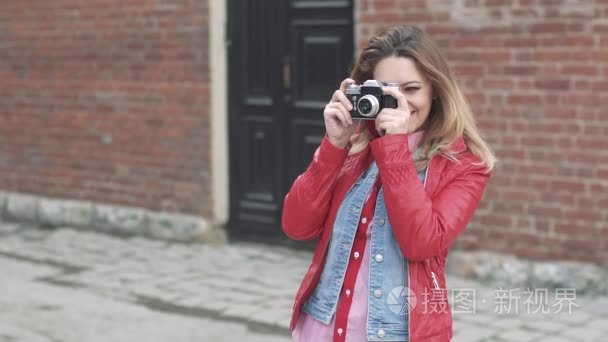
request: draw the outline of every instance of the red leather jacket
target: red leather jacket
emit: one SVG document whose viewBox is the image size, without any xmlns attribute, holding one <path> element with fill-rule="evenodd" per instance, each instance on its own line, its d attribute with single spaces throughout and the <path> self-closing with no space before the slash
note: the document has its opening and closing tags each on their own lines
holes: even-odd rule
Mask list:
<svg viewBox="0 0 608 342">
<path fill-rule="evenodd" d="M 449 246 L 466 227 L 479 203 L 489 176 L 479 159 L 468 150 L 462 138 L 457 139 L 448 149 L 456 156 L 457 162 L 438 155 L 432 158 L 427 168 L 424 186 L 419 180 L 408 145 L 407 134 L 396 134 L 374 139 L 367 148 L 356 154 L 349 156 L 347 150 L 337 148 L 325 137 L 306 171 L 297 178 L 285 198 L 282 219 L 282 227 L 285 234 L 296 240 L 318 240 L 312 261 L 296 295 L 290 327 L 292 332 L 299 317 L 302 306 L 314 289 L 322 273 L 334 221 L 340 205 L 347 192 L 357 179 L 369 166 L 372 160 L 376 160 L 383 185 L 388 217 L 393 227 L 395 237 L 408 261 L 409 286 L 421 303 L 423 293 L 429 293 L 438 286 L 442 289 L 446 289 L 444 270 Z M 437 342 L 449 341 L 452 336 L 452 319 L 446 296 L 444 304 L 447 310 L 429 310 L 428 306 L 419 305 L 413 306 L 409 315 L 409 341 L 418 342 L 422 341 Z"/>
</svg>

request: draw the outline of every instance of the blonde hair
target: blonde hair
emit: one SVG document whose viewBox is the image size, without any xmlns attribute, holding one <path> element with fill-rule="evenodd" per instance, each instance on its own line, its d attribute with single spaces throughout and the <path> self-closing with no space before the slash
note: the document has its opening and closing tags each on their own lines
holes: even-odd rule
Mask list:
<svg viewBox="0 0 608 342">
<path fill-rule="evenodd" d="M 419 70 L 431 83 L 435 99 L 432 104 L 430 112 L 422 128 L 425 132 L 424 137 L 420 144 L 419 152 L 414 157 L 416 161 L 416 167 L 418 171 L 425 169 L 433 156 L 439 154 L 453 160 L 456 158 L 445 149 L 459 137 L 463 136 L 469 150 L 485 164 L 488 172 L 493 169 L 496 159 L 488 145 L 480 135 L 471 109 L 463 94 L 452 76 L 447 64 L 436 45 L 420 28 L 412 26 L 400 26 L 392 29 L 380 35 L 371 38 L 368 46 L 361 53 L 351 73 L 351 77 L 358 85 L 373 77 L 374 69 L 378 62 L 387 57 L 403 57 L 412 59 Z M 365 148 L 371 140 L 371 133 L 364 127 L 353 139 L 353 144 L 350 151 L 351 154 L 359 152 Z"/>
</svg>

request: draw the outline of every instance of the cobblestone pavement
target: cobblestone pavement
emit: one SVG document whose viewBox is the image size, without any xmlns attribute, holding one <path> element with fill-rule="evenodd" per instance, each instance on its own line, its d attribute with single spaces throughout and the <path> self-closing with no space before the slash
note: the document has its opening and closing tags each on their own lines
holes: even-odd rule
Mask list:
<svg viewBox="0 0 608 342">
<path fill-rule="evenodd" d="M 0 270 L 2 277 L 0 296 L 0 341 L 41 342 L 110 342 L 152 341 L 157 342 L 178 341 L 182 342 L 203 341 L 229 341 L 284 342 L 289 339 L 279 335 L 252 331 L 244 324 L 232 322 L 221 322 L 205 317 L 190 317 L 173 313 L 153 310 L 141 305 L 114 300 L 87 290 L 54 285 L 44 280 L 51 279 L 61 271 L 59 268 L 31 263 L 0 256 Z"/>
<path fill-rule="evenodd" d="M 56 341 L 60 342 L 97 341 L 289 341 L 288 325 L 295 292 L 311 258 L 311 253 L 280 247 L 247 243 L 236 243 L 224 246 L 172 243 L 141 238 L 124 238 L 66 228 L 48 230 L 21 224 L 0 222 L 0 341 Z M 474 302 L 464 306 L 452 305 L 463 312 L 454 312 L 455 342 L 498 341 L 538 342 L 561 341 L 603 341 L 608 331 L 608 297 L 586 298 L 580 296 L 569 302 L 551 300 L 544 306 L 525 304 L 526 294 L 518 289 L 493 289 L 478 283 L 448 276 L 448 288 L 474 292 Z M 508 303 L 503 295 L 509 290 Z M 530 313 L 544 309 L 547 313 Z"/>
</svg>

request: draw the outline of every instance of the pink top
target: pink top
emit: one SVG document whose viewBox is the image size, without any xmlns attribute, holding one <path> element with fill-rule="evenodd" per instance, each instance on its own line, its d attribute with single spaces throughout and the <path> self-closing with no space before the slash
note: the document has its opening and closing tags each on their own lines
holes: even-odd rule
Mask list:
<svg viewBox="0 0 608 342">
<path fill-rule="evenodd" d="M 366 243 L 363 251 L 361 267 L 359 269 L 355 283 L 352 303 L 348 315 L 348 321 L 346 327 L 346 336 L 348 342 L 367 342 L 367 331 L 366 327 L 367 323 L 368 303 L 370 251 L 370 238 L 371 236 L 373 217 L 366 233 Z M 328 326 L 303 312 L 302 312 L 292 333 L 292 337 L 295 342 L 328 342 L 333 340 L 336 314 L 334 314 Z M 413 133 L 408 136 L 408 143 L 411 152 L 415 151 L 419 144 L 423 136 L 423 131 Z"/>
</svg>

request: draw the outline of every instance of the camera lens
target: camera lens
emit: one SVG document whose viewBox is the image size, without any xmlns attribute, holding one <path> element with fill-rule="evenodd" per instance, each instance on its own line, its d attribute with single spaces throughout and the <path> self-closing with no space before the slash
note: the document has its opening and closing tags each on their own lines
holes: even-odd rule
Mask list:
<svg viewBox="0 0 608 342">
<path fill-rule="evenodd" d="M 375 117 L 379 111 L 379 104 L 378 100 L 375 96 L 371 95 L 365 95 L 358 101 L 357 105 L 359 113 L 363 116 L 371 118 Z"/>
<path fill-rule="evenodd" d="M 369 113 L 371 110 L 372 106 L 369 100 L 362 100 L 359 104 L 359 109 L 362 114 L 369 114 Z"/>
</svg>

